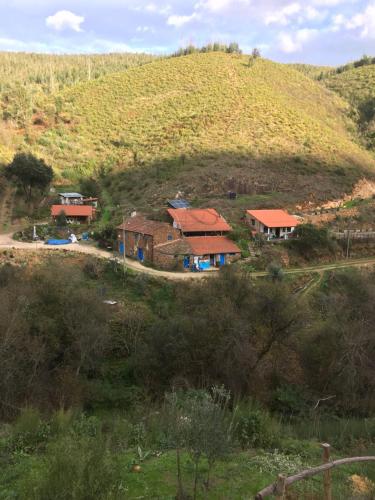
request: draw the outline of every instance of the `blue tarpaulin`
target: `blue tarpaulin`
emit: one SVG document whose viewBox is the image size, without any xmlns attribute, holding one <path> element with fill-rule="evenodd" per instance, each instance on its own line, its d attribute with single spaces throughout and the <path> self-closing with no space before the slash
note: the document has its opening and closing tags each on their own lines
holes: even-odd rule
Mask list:
<svg viewBox="0 0 375 500">
<path fill-rule="evenodd" d="M 71 240 L 67 239 L 51 239 L 46 241 L 46 244 L 51 245 L 64 245 L 71 244 Z"/>
</svg>

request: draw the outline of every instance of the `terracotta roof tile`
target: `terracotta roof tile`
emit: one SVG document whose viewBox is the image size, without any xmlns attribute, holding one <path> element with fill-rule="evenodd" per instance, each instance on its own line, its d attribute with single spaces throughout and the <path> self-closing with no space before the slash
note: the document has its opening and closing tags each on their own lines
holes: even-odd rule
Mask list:
<svg viewBox="0 0 375 500">
<path fill-rule="evenodd" d="M 191 253 L 191 249 L 188 243 L 185 238 L 181 238 L 176 240 L 170 241 L 154 246 L 154 250 L 162 254 L 171 255 L 188 255 Z"/>
<path fill-rule="evenodd" d="M 143 216 L 134 216 L 126 219 L 124 223 L 119 226 L 118 225 L 118 229 L 125 229 L 125 231 L 129 231 L 153 236 L 156 231 L 166 227 L 171 228 L 170 224 L 163 222 L 156 221 L 150 220 Z"/>
<path fill-rule="evenodd" d="M 198 256 L 210 254 L 219 254 L 236 253 L 240 253 L 241 251 L 235 243 L 231 240 L 224 236 L 205 236 L 201 237 L 198 236 L 194 237 L 188 237 L 184 239 L 188 244 L 190 246 L 192 255 L 196 255 Z"/>
<path fill-rule="evenodd" d="M 289 214 L 285 211 L 280 209 L 268 209 L 264 210 L 247 210 L 248 214 L 260 222 L 264 225 L 271 228 L 278 227 L 294 227 L 298 225 L 298 220 L 293 216 Z"/>
<path fill-rule="evenodd" d="M 229 231 L 232 229 L 221 215 L 219 215 L 215 209 L 187 209 L 183 208 L 181 209 L 168 209 L 168 212 L 173 219 L 178 228 L 179 228 L 184 232 L 201 232 Z"/>
<path fill-rule="evenodd" d="M 66 216 L 88 217 L 92 217 L 95 212 L 95 208 L 91 206 L 87 205 L 52 205 L 51 210 L 51 216 L 58 216 L 62 212 L 64 212 Z"/>
</svg>

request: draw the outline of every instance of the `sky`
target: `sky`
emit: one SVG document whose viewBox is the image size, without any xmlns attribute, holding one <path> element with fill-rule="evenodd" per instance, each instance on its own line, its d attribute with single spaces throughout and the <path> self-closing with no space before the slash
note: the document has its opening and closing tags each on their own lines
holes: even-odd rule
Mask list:
<svg viewBox="0 0 375 500">
<path fill-rule="evenodd" d="M 339 65 L 359 58 L 364 54 L 375 56 L 375 0 L 0 0 L 0 50 L 15 51 L 30 51 L 48 53 L 101 53 L 129 51 L 167 54 L 190 43 L 202 45 L 215 41 L 226 43 L 237 41 L 244 52 L 251 52 L 252 48 L 258 47 L 263 56 L 281 62 L 299 62 L 323 65 Z"/>
</svg>

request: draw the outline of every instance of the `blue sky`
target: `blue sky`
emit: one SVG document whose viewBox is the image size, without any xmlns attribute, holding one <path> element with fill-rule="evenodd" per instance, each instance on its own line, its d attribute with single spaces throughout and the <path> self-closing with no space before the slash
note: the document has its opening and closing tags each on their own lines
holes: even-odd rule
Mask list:
<svg viewBox="0 0 375 500">
<path fill-rule="evenodd" d="M 227 42 L 236 40 L 245 52 L 257 46 L 265 57 L 284 62 L 302 62 L 318 64 L 340 64 L 357 58 L 365 53 L 375 56 L 375 0 L 139 0 L 0 0 L 0 50 L 32 51 L 62 53 L 88 53 L 130 51 L 140 51 L 165 54 L 191 42 L 200 45 L 215 41 Z"/>
</svg>

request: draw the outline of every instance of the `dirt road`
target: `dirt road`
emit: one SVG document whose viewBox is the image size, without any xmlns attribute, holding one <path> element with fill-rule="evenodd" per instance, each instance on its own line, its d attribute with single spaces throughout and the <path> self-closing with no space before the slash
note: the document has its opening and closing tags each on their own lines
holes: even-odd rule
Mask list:
<svg viewBox="0 0 375 500">
<path fill-rule="evenodd" d="M 94 255 L 100 258 L 112 259 L 116 258 L 119 262 L 123 262 L 122 257 L 114 257 L 114 255 L 108 251 L 100 249 L 90 244 L 82 243 L 78 243 L 62 246 L 45 245 L 43 242 L 26 243 L 13 240 L 12 234 L 0 234 L 0 249 L 14 249 L 36 251 L 63 251 L 78 252 L 91 255 Z M 212 271 L 204 273 L 189 273 L 171 272 L 163 271 L 143 266 L 140 262 L 130 259 L 126 259 L 125 263 L 126 267 L 136 272 L 140 272 L 157 277 L 170 279 L 173 280 L 180 280 L 201 279 L 216 273 Z"/>
<path fill-rule="evenodd" d="M 79 243 L 68 245 L 63 247 L 59 246 L 50 246 L 40 242 L 32 243 L 23 243 L 12 239 L 12 234 L 0 234 L 0 249 L 14 249 L 38 251 L 59 251 L 64 250 L 83 253 L 96 256 L 100 258 L 112 259 L 116 258 L 119 262 L 123 262 L 121 258 L 113 256 L 110 252 L 99 249 L 91 244 Z M 217 270 L 207 272 L 195 273 L 169 272 L 146 267 L 137 261 L 126 259 L 125 263 L 126 267 L 136 272 L 144 273 L 152 276 L 174 280 L 194 280 L 217 275 Z M 329 270 L 342 269 L 353 267 L 375 266 L 375 257 L 370 258 L 339 261 L 334 263 L 300 268 L 284 269 L 284 274 L 292 274 L 290 275 L 309 273 L 322 273 Z M 260 271 L 262 272 L 253 272 L 249 274 L 254 278 L 267 276 L 268 272 Z"/>
</svg>

